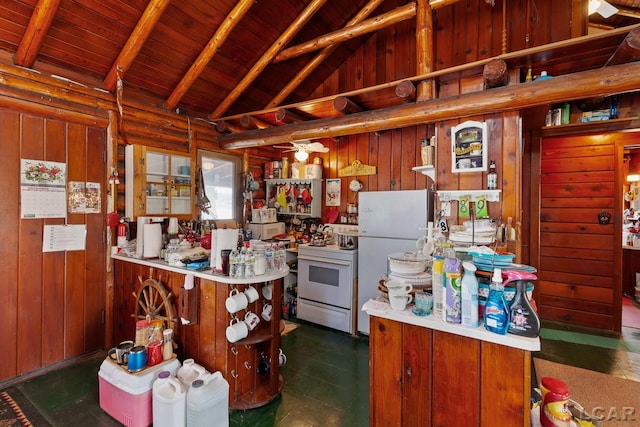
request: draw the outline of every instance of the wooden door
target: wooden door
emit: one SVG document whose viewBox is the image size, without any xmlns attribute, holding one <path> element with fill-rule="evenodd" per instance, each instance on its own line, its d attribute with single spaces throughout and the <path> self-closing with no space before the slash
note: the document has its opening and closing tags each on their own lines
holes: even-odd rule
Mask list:
<svg viewBox="0 0 640 427">
<path fill-rule="evenodd" d="M 614 331 L 620 331 L 621 265 L 620 209 L 616 209 L 621 200 L 618 165 L 621 161 L 621 146 L 630 134 L 611 133 L 599 135 L 573 135 L 542 137 L 540 152 L 538 202 L 539 207 L 538 240 L 536 255 L 531 259 L 537 261 L 538 279 L 535 292 L 541 318 Z"/>
<path fill-rule="evenodd" d="M 370 329 L 371 333 L 369 345 L 370 361 L 370 426 L 401 427 L 402 425 L 402 337 L 402 323 L 373 316 L 370 316 Z M 423 406 L 428 406 L 429 402 L 423 402 Z M 413 410 L 419 412 L 418 408 L 424 407 L 420 406 Z"/>
</svg>

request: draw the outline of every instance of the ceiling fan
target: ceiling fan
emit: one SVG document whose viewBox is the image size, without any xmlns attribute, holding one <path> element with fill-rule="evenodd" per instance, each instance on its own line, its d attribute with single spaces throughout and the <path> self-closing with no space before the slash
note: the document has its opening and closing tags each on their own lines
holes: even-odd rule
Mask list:
<svg viewBox="0 0 640 427">
<path fill-rule="evenodd" d="M 276 148 L 285 149 L 284 152 L 288 152 L 295 151 L 295 155 L 296 160 L 300 161 L 304 161 L 308 159 L 310 153 L 315 152 L 320 152 L 325 153 L 330 150 L 320 142 L 312 142 L 308 140 L 303 141 L 291 142 L 292 147 L 286 146 L 273 146 Z"/>
<path fill-rule="evenodd" d="M 608 2 L 604 0 L 589 0 L 589 15 L 597 12 L 601 16 L 606 19 L 618 12 L 618 10 L 615 6 Z"/>
</svg>

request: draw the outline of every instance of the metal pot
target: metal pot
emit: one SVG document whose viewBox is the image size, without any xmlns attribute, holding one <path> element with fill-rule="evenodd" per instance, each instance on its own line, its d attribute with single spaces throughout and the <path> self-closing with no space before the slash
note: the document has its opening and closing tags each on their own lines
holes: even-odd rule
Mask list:
<svg viewBox="0 0 640 427">
<path fill-rule="evenodd" d="M 338 239 L 338 245 L 339 249 L 353 250 L 357 249 L 358 237 L 357 233 L 351 232 L 337 232 Z"/>
</svg>

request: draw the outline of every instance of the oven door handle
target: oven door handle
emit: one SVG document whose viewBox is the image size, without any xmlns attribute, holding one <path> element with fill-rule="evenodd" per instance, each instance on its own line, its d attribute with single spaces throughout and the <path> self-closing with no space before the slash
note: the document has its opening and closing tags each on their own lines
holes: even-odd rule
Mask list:
<svg viewBox="0 0 640 427">
<path fill-rule="evenodd" d="M 348 266 L 352 263 L 348 261 L 332 260 L 324 258 L 321 260 L 315 258 L 303 256 L 298 256 L 298 260 L 310 261 L 311 262 L 320 263 L 333 264 L 341 266 Z"/>
</svg>

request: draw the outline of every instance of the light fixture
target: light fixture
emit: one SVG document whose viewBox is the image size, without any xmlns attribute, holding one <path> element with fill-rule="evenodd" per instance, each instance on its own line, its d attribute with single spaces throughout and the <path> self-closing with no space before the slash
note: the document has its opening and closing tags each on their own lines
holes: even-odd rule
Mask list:
<svg viewBox="0 0 640 427">
<path fill-rule="evenodd" d="M 631 175 L 627 175 L 626 180 L 628 182 L 640 182 L 640 174 L 629 174 Z"/>
<path fill-rule="evenodd" d="M 308 159 L 309 155 L 309 153 L 303 150 L 299 150 L 295 152 L 294 156 L 296 160 L 301 161 L 305 161 Z"/>
<path fill-rule="evenodd" d="M 604 0 L 590 0 L 588 8 L 590 15 L 596 12 L 606 19 L 618 12 L 618 10 L 616 7 Z"/>
</svg>

